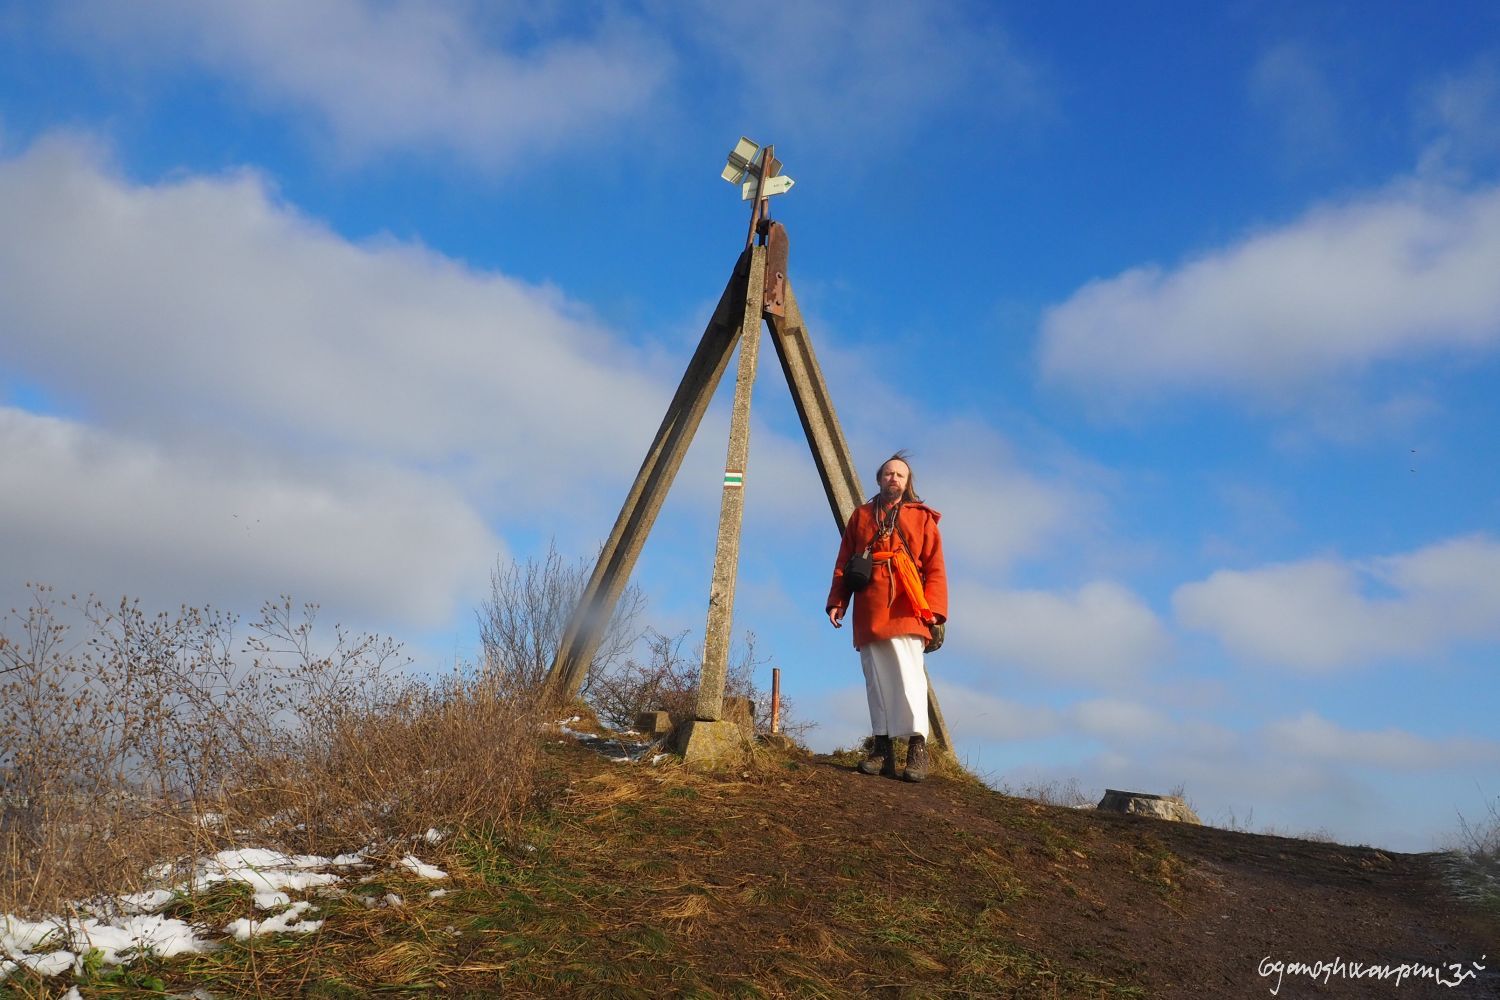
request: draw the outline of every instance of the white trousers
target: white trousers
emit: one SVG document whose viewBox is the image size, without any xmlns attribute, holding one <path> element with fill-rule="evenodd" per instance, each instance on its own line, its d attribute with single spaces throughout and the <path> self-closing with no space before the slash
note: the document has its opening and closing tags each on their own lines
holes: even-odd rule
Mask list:
<svg viewBox="0 0 1500 1000">
<path fill-rule="evenodd" d="M 929 735 L 928 690 L 923 657 L 925 640 L 918 636 L 901 636 L 891 639 L 874 641 L 859 650 L 866 683 L 872 730 L 875 735 L 887 735 L 898 738 L 920 735 L 925 738 Z"/>
</svg>

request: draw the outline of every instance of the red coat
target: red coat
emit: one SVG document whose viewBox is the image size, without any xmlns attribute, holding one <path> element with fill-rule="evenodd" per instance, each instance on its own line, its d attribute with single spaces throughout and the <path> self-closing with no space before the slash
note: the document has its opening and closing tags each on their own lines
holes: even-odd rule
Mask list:
<svg viewBox="0 0 1500 1000">
<path fill-rule="evenodd" d="M 870 585 L 853 595 L 853 644 L 857 649 L 873 641 L 907 635 L 931 639 L 931 630 L 920 620 L 888 563 L 877 562 Z M 940 623 L 946 620 L 948 607 L 946 576 L 938 523 L 942 515 L 920 502 L 907 502 L 902 505 L 898 521 L 922 581 L 926 601 Z M 854 510 L 845 530 L 837 558 L 825 610 L 847 607 L 850 595 L 843 582 L 843 567 L 852 554 L 861 553 L 873 542 L 877 527 L 875 499 Z M 899 545 L 894 534 L 890 542 Z"/>
</svg>

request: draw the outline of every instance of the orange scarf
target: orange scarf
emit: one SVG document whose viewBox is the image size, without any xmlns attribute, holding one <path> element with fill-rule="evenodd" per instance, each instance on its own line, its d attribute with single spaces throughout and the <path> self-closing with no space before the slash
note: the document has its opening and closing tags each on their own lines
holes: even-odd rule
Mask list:
<svg viewBox="0 0 1500 1000">
<path fill-rule="evenodd" d="M 932 626 L 936 621 L 936 617 L 927 603 L 921 579 L 912 560 L 903 547 L 890 551 L 871 552 L 871 559 L 877 561 L 890 561 L 894 574 L 923 624 Z"/>
</svg>

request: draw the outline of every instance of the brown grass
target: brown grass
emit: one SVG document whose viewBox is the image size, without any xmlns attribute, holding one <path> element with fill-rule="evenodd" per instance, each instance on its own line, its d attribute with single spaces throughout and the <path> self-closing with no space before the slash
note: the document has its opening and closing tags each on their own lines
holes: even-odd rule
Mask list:
<svg viewBox="0 0 1500 1000">
<path fill-rule="evenodd" d="M 149 615 L 131 601 L 110 610 L 94 599 L 59 598 L 47 587 L 33 587 L 33 605 L 5 618 L 0 641 L 0 913 L 54 913 L 71 901 L 140 887 L 151 865 L 252 843 L 302 853 L 337 853 L 382 844 L 394 849 L 431 828 L 513 825 L 531 795 L 536 751 L 531 686 L 518 681 L 507 663 L 493 661 L 427 680 L 406 675 L 395 642 L 334 629 L 331 652 L 315 651 L 315 606 L 294 610 L 290 598 L 267 604 L 242 643 L 234 639 L 235 617 L 208 609 L 182 608 L 174 615 Z"/>
</svg>

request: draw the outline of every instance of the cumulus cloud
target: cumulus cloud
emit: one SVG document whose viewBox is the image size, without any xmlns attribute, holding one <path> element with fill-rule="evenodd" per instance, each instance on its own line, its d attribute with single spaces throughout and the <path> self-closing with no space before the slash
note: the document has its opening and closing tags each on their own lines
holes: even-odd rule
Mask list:
<svg viewBox="0 0 1500 1000">
<path fill-rule="evenodd" d="M 337 613 L 351 612 L 409 626 L 434 627 L 446 624 L 456 600 L 473 599 L 500 544 L 470 506 L 447 485 L 421 475 L 358 467 L 299 469 L 242 451 L 168 449 L 64 420 L 0 407 L 0 551 L 5 552 L 4 600 L 16 607 L 22 581 L 49 583 L 66 590 L 91 591 L 108 600 L 130 595 L 157 606 L 185 603 L 245 609 L 283 593 L 322 603 Z"/>
<path fill-rule="evenodd" d="M 1377 730 L 1353 730 L 1342 727 L 1309 710 L 1294 718 L 1280 720 L 1267 725 L 1265 734 L 1269 743 L 1283 753 L 1312 760 L 1396 770 L 1427 770 L 1454 766 L 1500 763 L 1500 742 L 1466 738 L 1430 739 L 1396 728 Z"/>
<path fill-rule="evenodd" d="M 115 175 L 80 141 L 52 136 L 0 166 L 0 213 L 9 221 L 0 239 L 0 361 L 65 398 L 85 398 L 95 420 L 161 436 L 229 426 L 290 448 L 371 456 L 448 473 L 481 498 L 503 489 L 507 502 L 525 511 L 543 508 L 598 473 L 628 474 L 669 395 L 584 312 L 553 290 L 474 270 L 418 245 L 385 241 L 354 245 L 279 201 L 262 177 L 252 172 L 173 180 L 149 187 L 130 183 Z"/>
<path fill-rule="evenodd" d="M 975 650 L 985 657 L 1041 674 L 1058 681 L 1082 681 L 1111 684 L 1137 678 L 1143 670 L 1170 654 L 1171 642 L 1155 614 L 1129 590 L 1110 581 L 1094 581 L 1069 594 L 1034 590 L 998 591 L 968 582 L 952 587 L 956 597 L 952 617 L 963 626 L 952 635 L 962 648 Z"/>
<path fill-rule="evenodd" d="M 565 20 L 562 10 L 540 5 L 425 4 L 411 0 L 341 0 L 312 4 L 283 0 L 246 4 L 214 0 L 161 0 L 148 4 L 122 5 L 96 0 L 79 0 L 63 8 L 63 24 L 71 36 L 121 59 L 195 65 L 221 75 L 268 107 L 312 114 L 352 153 L 371 153 L 394 149 L 446 149 L 485 166 L 506 165 L 560 144 L 597 139 L 601 131 L 640 113 L 664 83 L 672 64 L 670 53 L 630 18 L 604 14 Z"/>
<path fill-rule="evenodd" d="M 1325 153 L 1336 149 L 1339 143 L 1339 105 L 1327 75 L 1316 53 L 1305 43 L 1289 41 L 1273 46 L 1260 55 L 1251 71 L 1249 89 L 1251 103 L 1273 120 L 1284 154 L 1299 161 L 1315 153 Z"/>
<path fill-rule="evenodd" d="M 475 270 L 415 244 L 383 239 L 354 244 L 281 202 L 265 179 L 251 171 L 138 184 L 120 177 L 85 139 L 54 134 L 0 165 L 0 364 L 14 403 L 68 418 L 57 424 L 27 422 L 21 409 L 9 414 L 7 460 L 29 441 L 25 468 L 11 461 L 3 546 L 14 583 L 29 575 L 64 587 L 197 602 L 230 594 L 255 602 L 286 590 L 331 606 L 340 598 L 366 616 L 425 626 L 446 619 L 472 595 L 501 544 L 483 521 L 555 531 L 561 510 L 596 525 L 579 544 L 589 546 L 602 534 L 671 394 L 671 387 L 558 291 Z M 256 534 L 235 537 L 234 513 L 261 517 Z"/>
<path fill-rule="evenodd" d="M 1066 537 L 1085 535 L 1094 529 L 1101 505 L 1099 499 L 1065 476 L 1043 474 L 1026 467 L 1010 444 L 989 428 L 971 421 L 943 421 L 926 432 L 920 454 L 913 456 L 920 491 L 942 513 L 941 530 L 962 542 L 944 550 L 951 565 L 960 572 L 981 573 L 990 578 L 1008 571 L 1018 561 L 1035 556 Z"/>
<path fill-rule="evenodd" d="M 1316 378 L 1358 371 L 1374 363 L 1443 350 L 1492 350 L 1500 340 L 1500 282 L 1494 281 L 1494 261 L 1500 258 L 1500 186 L 1463 190 L 1408 181 L 1362 199 L 1317 207 L 1292 223 L 1249 235 L 1235 244 L 1168 268 L 1149 264 L 1088 284 L 1043 315 L 1039 362 L 1047 377 L 1074 384 L 1140 392 L 1162 387 L 1229 387 L 1265 393 Z"/>
<path fill-rule="evenodd" d="M 1057 734 L 1066 722 L 1061 713 L 1045 706 L 1033 705 L 999 697 L 972 687 L 951 682 L 942 677 L 934 677 L 933 683 L 943 709 L 944 718 L 956 741 L 963 743 L 987 741 L 1021 741 L 1045 738 Z"/>
<path fill-rule="evenodd" d="M 1500 153 L 1500 59 L 1490 56 L 1481 59 L 1465 70 L 1446 75 L 1426 88 L 1421 96 L 1418 118 L 1419 127 L 1431 136 L 1428 147 L 1423 151 L 1422 168 L 1428 172 L 1462 171 L 1479 163 L 1490 162 Z"/>
<path fill-rule="evenodd" d="M 1172 596 L 1177 620 L 1185 627 L 1211 633 L 1239 658 L 1317 673 L 1395 657 L 1437 653 L 1459 641 L 1500 636 L 1500 543 L 1482 534 L 1449 540 L 1409 553 L 1361 562 L 1315 559 L 1242 571 L 1221 569 L 1202 581 L 1183 585 Z"/>
<path fill-rule="evenodd" d="M 975 5 L 954 0 L 912 4 L 869 4 L 851 0 L 758 7 L 701 0 L 690 5 L 658 3 L 658 19 L 685 32 L 691 41 L 714 54 L 714 65 L 727 66 L 752 120 L 768 120 L 777 130 L 797 134 L 860 136 L 868 142 L 888 136 L 941 109 L 950 98 L 967 93 L 986 93 L 990 110 L 1006 113 L 1043 106 L 1045 93 L 1037 67 L 1019 52 L 1002 28 Z M 746 40 L 775 38 L 775 57 L 768 77 L 763 48 Z M 746 79 L 765 80 L 765 86 L 738 86 Z"/>
</svg>

